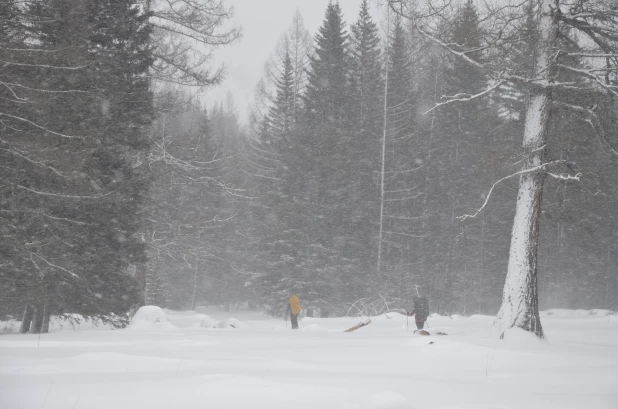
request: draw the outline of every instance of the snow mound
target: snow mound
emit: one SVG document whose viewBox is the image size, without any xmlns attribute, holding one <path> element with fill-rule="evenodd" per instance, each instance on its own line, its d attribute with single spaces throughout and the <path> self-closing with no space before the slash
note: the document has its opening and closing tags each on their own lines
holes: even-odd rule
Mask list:
<svg viewBox="0 0 618 409">
<path fill-rule="evenodd" d="M 205 328 L 216 328 L 219 323 L 219 322 L 215 320 L 204 314 L 201 314 L 204 316 L 200 324 L 200 327 Z"/>
<path fill-rule="evenodd" d="M 520 328 L 510 328 L 504 332 L 504 340 L 508 344 L 515 346 L 529 346 L 533 347 L 541 345 L 544 341 L 539 339 L 536 335 Z"/>
<path fill-rule="evenodd" d="M 390 391 L 383 391 L 385 392 L 376 393 L 370 396 L 367 401 L 365 405 L 361 406 L 362 409 L 411 409 L 408 399 L 402 395 L 398 393 Z"/>
<path fill-rule="evenodd" d="M 248 328 L 248 325 L 247 325 L 240 321 L 234 318 L 229 318 L 222 321 L 217 324 L 217 328 L 230 329 L 228 328 L 239 329 Z"/>
<path fill-rule="evenodd" d="M 156 329 L 171 329 L 175 328 L 168 320 L 164 311 L 159 306 L 142 306 L 136 313 L 132 319 L 129 328 L 141 330 Z"/>
<path fill-rule="evenodd" d="M 223 329 L 245 329 L 250 327 L 248 325 L 234 318 L 227 318 L 222 321 L 218 321 L 205 315 L 204 314 L 205 320 L 204 318 L 200 324 L 200 327 L 205 328 L 212 329 L 216 328 Z"/>
</svg>

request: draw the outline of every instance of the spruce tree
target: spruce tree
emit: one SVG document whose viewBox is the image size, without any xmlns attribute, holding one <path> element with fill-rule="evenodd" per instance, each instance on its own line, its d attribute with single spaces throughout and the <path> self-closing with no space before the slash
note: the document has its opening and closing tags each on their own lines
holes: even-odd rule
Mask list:
<svg viewBox="0 0 618 409">
<path fill-rule="evenodd" d="M 413 87 L 412 74 L 412 58 L 407 39 L 408 34 L 402 24 L 401 19 L 397 17 L 392 28 L 392 32 L 389 36 L 388 56 L 388 76 L 385 117 L 385 141 L 383 202 L 381 255 L 380 272 L 384 278 L 381 284 L 384 291 L 404 303 L 410 299 L 418 280 L 414 278 L 417 274 L 415 263 L 419 256 L 419 239 L 423 234 L 421 226 L 423 208 L 420 204 L 423 191 L 423 175 L 422 171 L 423 153 L 418 143 L 416 117 L 416 97 Z"/>
<path fill-rule="evenodd" d="M 377 252 L 376 240 L 377 236 L 376 225 L 379 215 L 380 191 L 376 181 L 381 169 L 381 138 L 383 119 L 384 91 L 383 76 L 383 61 L 380 48 L 380 38 L 377 26 L 370 15 L 368 2 L 363 0 L 357 22 L 351 27 L 350 52 L 350 74 L 349 78 L 350 96 L 350 129 L 352 133 L 350 154 L 353 168 L 351 183 L 352 187 L 350 206 L 354 208 L 354 216 L 349 226 L 349 236 L 348 257 L 356 259 L 358 267 L 354 279 L 354 287 L 349 286 L 350 290 L 358 297 L 369 292 L 371 279 L 374 275 Z"/>
<path fill-rule="evenodd" d="M 290 193 L 295 181 L 294 162 L 294 145 L 296 141 L 296 125 L 294 109 L 294 71 L 290 55 L 286 50 L 282 67 L 278 67 L 282 75 L 277 79 L 276 97 L 265 120 L 259 139 L 250 150 L 249 169 L 258 185 L 256 190 L 261 198 L 258 206 L 254 206 L 253 215 L 261 222 L 257 232 L 261 238 L 256 249 L 259 254 L 259 286 L 263 299 L 272 314 L 281 314 L 281 301 L 289 297 L 294 274 L 294 261 L 297 257 L 298 248 L 303 245 L 298 242 L 299 237 L 295 224 L 294 206 Z"/>
<path fill-rule="evenodd" d="M 146 131 L 150 123 L 152 100 L 146 73 L 152 61 L 149 48 L 150 28 L 148 17 L 127 1 L 98 1 L 78 3 L 64 0 L 49 0 L 29 4 L 24 15 L 28 18 L 21 35 L 28 40 L 24 48 L 32 46 L 52 52 L 23 53 L 13 58 L 20 60 L 24 74 L 18 91 L 27 94 L 27 102 L 13 118 L 15 131 L 29 135 L 28 141 L 7 133 L 5 141 L 12 149 L 12 161 L 23 160 L 21 177 L 10 189 L 20 193 L 3 203 L 3 208 L 21 220 L 14 243 L 34 243 L 13 254 L 12 273 L 19 273 L 21 302 L 34 306 L 33 324 L 28 330 L 35 332 L 45 331 L 49 315 L 69 311 L 103 319 L 121 315 L 139 300 L 137 281 L 127 273 L 128 265 L 144 260 L 143 246 L 137 234 L 141 221 L 140 205 L 146 182 L 140 169 L 134 166 L 133 159 L 147 147 Z M 14 152 L 21 152 L 21 160 Z"/>
<path fill-rule="evenodd" d="M 305 248 L 309 251 L 303 263 L 303 279 L 308 285 L 325 283 L 336 290 L 321 293 L 322 302 L 335 301 L 341 290 L 338 272 L 342 274 L 350 268 L 349 260 L 344 257 L 350 238 L 347 233 L 354 212 L 350 207 L 351 186 L 349 185 L 354 159 L 350 154 L 351 142 L 348 111 L 349 104 L 348 79 L 348 37 L 339 4 L 331 2 L 327 8 L 324 21 L 315 38 L 314 55 L 311 59 L 304 102 L 305 110 L 302 133 L 299 138 L 299 151 L 302 158 L 300 162 L 304 176 L 300 181 L 298 200 L 306 204 L 303 214 L 304 233 L 307 240 Z M 342 263 L 338 271 L 332 263 L 337 260 Z"/>
<path fill-rule="evenodd" d="M 268 118 L 269 128 L 269 132 L 277 139 L 287 139 L 291 137 L 292 133 L 296 126 L 294 95 L 294 75 L 292 61 L 288 52 L 286 52 L 283 62 L 282 73 L 281 77 L 277 83 L 277 87 L 275 104 L 271 108 Z"/>
<path fill-rule="evenodd" d="M 487 230 L 484 222 L 462 226 L 456 217 L 464 213 L 484 191 L 483 183 L 497 164 L 495 152 L 491 152 L 494 133 L 490 129 L 497 127 L 498 117 L 487 99 L 478 99 L 464 103 L 448 105 L 438 108 L 435 113 L 431 158 L 433 163 L 440 164 L 440 171 L 433 172 L 427 187 L 431 206 L 435 215 L 431 220 L 431 245 L 437 254 L 436 296 L 445 312 L 461 311 L 471 295 L 461 288 L 485 292 L 480 286 L 470 286 L 472 274 L 481 275 L 480 269 L 486 269 L 487 264 L 478 262 L 488 255 L 485 246 Z M 472 1 L 467 1 L 457 10 L 446 40 L 459 50 L 480 50 L 468 52 L 476 59 L 483 62 L 482 41 L 477 10 Z M 474 94 L 485 87 L 484 75 L 479 69 L 448 55 L 440 87 L 436 93 L 436 104 L 442 101 L 442 97 L 462 93 Z M 467 255 L 478 251 L 479 257 L 472 259 Z M 482 280 L 479 285 L 485 285 L 489 280 Z"/>
</svg>

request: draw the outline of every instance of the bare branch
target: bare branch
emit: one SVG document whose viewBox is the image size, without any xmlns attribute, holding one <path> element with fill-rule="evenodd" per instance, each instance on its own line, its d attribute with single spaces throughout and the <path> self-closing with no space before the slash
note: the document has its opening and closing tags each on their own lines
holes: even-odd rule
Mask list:
<svg viewBox="0 0 618 409">
<path fill-rule="evenodd" d="M 55 193 L 45 192 L 34 190 L 21 185 L 17 185 L 18 188 L 40 195 L 54 197 L 72 199 L 97 199 L 108 196 L 116 192 L 115 190 L 104 194 L 92 196 L 76 195 L 68 195 Z"/>
<path fill-rule="evenodd" d="M 587 78 L 591 79 L 608 93 L 618 97 L 618 87 L 609 85 L 606 84 L 602 81 L 595 75 L 590 72 L 592 70 L 579 69 L 562 64 L 557 64 L 556 66 L 563 69 Z"/>
<path fill-rule="evenodd" d="M 566 161 L 560 160 L 550 162 L 531 168 L 522 170 L 514 173 L 510 175 L 504 177 L 494 183 L 490 189 L 485 200 L 484 204 L 473 214 L 469 214 L 456 217 L 462 222 L 468 219 L 476 218 L 486 207 L 496 186 L 501 183 L 505 181 L 514 177 L 543 170 L 544 169 L 551 165 L 562 163 Z"/>
<path fill-rule="evenodd" d="M 0 116 L 4 116 L 10 118 L 20 121 L 25 122 L 35 127 L 51 134 L 65 138 L 72 139 L 83 139 L 83 137 L 77 136 L 68 135 L 50 130 L 27 119 L 12 115 L 1 112 L 0 111 Z"/>
<path fill-rule="evenodd" d="M 467 102 L 484 96 L 488 94 L 505 83 L 506 81 L 502 80 L 489 87 L 485 90 L 481 92 L 474 95 L 463 93 L 455 95 L 456 96 L 442 97 L 448 99 L 447 101 L 439 103 L 427 111 L 422 114 L 425 115 L 442 106 L 451 104 L 457 102 Z"/>
<path fill-rule="evenodd" d="M 41 64 L 30 64 L 20 63 L 8 61 L 0 60 L 0 63 L 3 63 L 5 65 L 10 65 L 21 66 L 41 68 L 45 68 L 63 70 L 78 70 L 86 68 L 91 65 L 89 64 L 78 66 L 73 67 L 67 66 L 56 66 Z"/>
<path fill-rule="evenodd" d="M 601 124 L 599 119 L 593 109 L 588 109 L 581 106 L 574 105 L 560 102 L 554 102 L 559 106 L 567 108 L 583 114 L 586 116 L 586 120 L 592 128 L 595 133 L 601 142 L 601 144 L 607 146 L 611 154 L 618 156 L 618 151 L 612 144 L 609 140 L 603 127 Z"/>
<path fill-rule="evenodd" d="M 569 181 L 571 180 L 580 181 L 582 176 L 583 176 L 580 172 L 575 175 L 561 174 L 556 174 L 551 172 L 547 172 L 547 175 L 559 180 Z"/>
<path fill-rule="evenodd" d="M 69 274 L 72 278 L 79 279 L 81 278 L 76 274 L 69 270 L 65 268 L 52 263 L 43 257 L 36 253 L 30 253 L 30 254 L 35 256 L 44 262 L 51 267 L 58 269 Z M 34 264 L 34 260 L 31 259 Z"/>
<path fill-rule="evenodd" d="M 8 83 L 1 81 L 0 80 L 0 84 L 4 85 L 8 87 L 16 87 L 36 92 L 53 93 L 90 93 L 89 91 L 79 90 L 52 90 L 33 88 L 29 87 L 19 84 L 12 83 Z"/>
</svg>

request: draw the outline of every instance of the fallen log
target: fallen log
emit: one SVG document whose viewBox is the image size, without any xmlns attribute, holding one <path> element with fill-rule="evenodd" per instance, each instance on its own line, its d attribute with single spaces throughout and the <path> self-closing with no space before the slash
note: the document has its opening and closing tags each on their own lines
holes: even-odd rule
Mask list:
<svg viewBox="0 0 618 409">
<path fill-rule="evenodd" d="M 356 325 L 344 331 L 345 332 L 352 332 L 358 329 L 371 323 L 371 321 L 369 318 L 365 317 Z"/>
</svg>

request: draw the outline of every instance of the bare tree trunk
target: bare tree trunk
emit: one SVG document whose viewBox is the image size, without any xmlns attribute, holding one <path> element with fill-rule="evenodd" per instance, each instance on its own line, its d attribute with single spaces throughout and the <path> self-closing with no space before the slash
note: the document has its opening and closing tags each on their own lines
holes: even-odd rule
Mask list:
<svg viewBox="0 0 618 409">
<path fill-rule="evenodd" d="M 380 185 L 380 204 L 379 225 L 378 244 L 377 267 L 377 276 L 379 281 L 381 274 L 382 264 L 384 220 L 384 206 L 385 188 L 384 190 L 385 176 L 386 144 L 388 113 L 388 88 L 389 80 L 388 76 L 389 62 L 386 57 L 384 70 L 385 74 L 384 92 L 383 133 L 381 143 L 381 162 Z M 387 8 L 387 30 L 390 30 L 390 8 Z M 389 41 L 387 36 L 386 45 L 387 49 L 384 53 L 388 55 L 388 47 Z"/>
<path fill-rule="evenodd" d="M 612 239 L 613 235 L 612 224 L 612 208 L 611 201 L 609 197 L 607 197 L 607 207 L 608 211 L 607 220 L 609 232 L 608 237 L 606 267 L 607 268 L 606 275 L 605 297 L 604 304 L 604 308 L 610 310 L 609 301 L 609 279 L 612 275 Z"/>
<path fill-rule="evenodd" d="M 43 333 L 49 333 L 50 317 L 50 308 L 49 303 L 47 300 L 44 306 L 41 331 Z"/>
<path fill-rule="evenodd" d="M 31 323 L 33 317 L 34 311 L 32 306 L 28 304 L 25 307 L 19 332 L 22 334 L 28 333 L 30 329 Z"/>
<path fill-rule="evenodd" d="M 193 291 L 191 303 L 191 310 L 194 311 L 196 306 L 196 297 L 197 287 L 198 267 L 199 259 L 196 259 L 195 269 L 194 276 Z"/>
<path fill-rule="evenodd" d="M 539 38 L 535 62 L 534 77 L 544 80 L 539 87 L 531 89 L 526 116 L 523 146 L 524 150 L 524 170 L 530 170 L 520 177 L 513 229 L 511 239 L 508 268 L 501 307 L 496 322 L 500 337 L 504 337 L 505 330 L 515 327 L 534 333 L 538 338 L 544 338 L 538 308 L 537 277 L 537 248 L 539 233 L 543 185 L 545 176 L 544 165 L 545 147 L 552 102 L 551 88 L 542 86 L 550 82 L 553 69 L 552 54 L 552 46 L 557 36 L 557 17 L 552 9 L 554 0 L 539 0 L 540 15 L 538 29 Z"/>
</svg>

